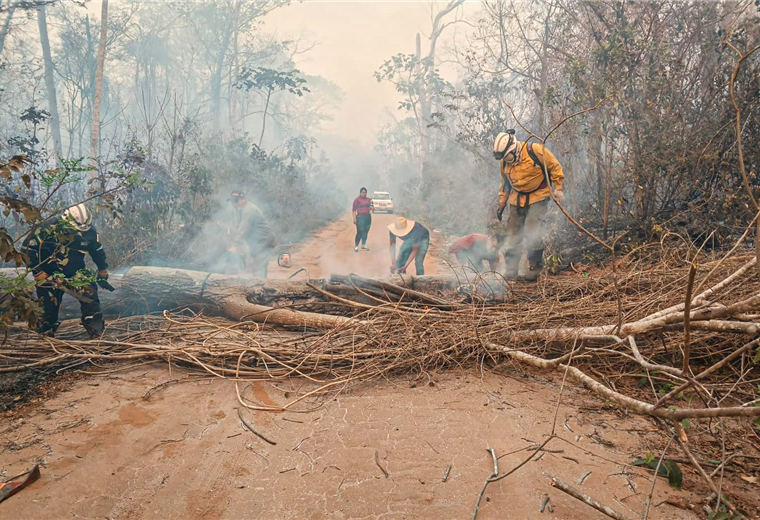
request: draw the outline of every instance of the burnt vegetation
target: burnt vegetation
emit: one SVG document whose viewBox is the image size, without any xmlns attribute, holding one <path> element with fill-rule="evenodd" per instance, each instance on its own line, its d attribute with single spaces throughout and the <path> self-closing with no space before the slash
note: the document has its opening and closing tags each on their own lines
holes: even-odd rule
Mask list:
<svg viewBox="0 0 760 520">
<path fill-rule="evenodd" d="M 5 269 L 0 280 L 0 376 L 15 373 L 4 394 L 27 395 L 44 375 L 85 364 L 166 360 L 220 377 L 261 379 L 306 376 L 315 385 L 282 407 L 297 409 L 350 383 L 408 373 L 424 378 L 437 370 L 502 363 L 555 373 L 598 394 L 617 414 L 640 413 L 656 421 L 704 484 L 711 518 L 742 517 L 751 506 L 722 493 L 722 475 L 707 475 L 688 438 L 696 429 L 704 459 L 728 461 L 725 432 L 731 432 L 743 453 L 742 471 L 757 473 L 760 450 L 760 283 L 758 279 L 760 212 L 760 2 L 499 0 L 466 9 L 462 0 L 432 3 L 430 32 L 378 65 L 375 80 L 392 84 L 398 95 L 396 121 L 381 128 L 373 149 L 356 151 L 357 163 L 374 165 L 367 173 L 395 191 L 395 210 L 449 236 L 499 229 L 494 214 L 499 169 L 490 152 L 495 134 L 514 127 L 522 139 L 547 144 L 565 168 L 565 201 L 553 215 L 546 262 L 550 274 L 533 286 L 508 282 L 496 275 L 457 271 L 445 280 L 388 279 L 381 282 L 348 277 L 258 286 L 224 278 L 229 191 L 244 190 L 268 216 L 280 245 L 299 241 L 345 211 L 346 189 L 357 173 L 339 171 L 315 138 L 341 94 L 339 86 L 299 69 L 302 40 L 278 40 L 262 23 L 271 11 L 287 8 L 288 0 L 103 3 L 99 14 L 76 2 L 0 2 L 0 253 Z M 21 245 L 49 218 L 82 201 L 91 207 L 118 289 L 106 302 L 115 319 L 103 338 L 88 340 L 67 328 L 57 340 L 31 332 L 40 312 Z M 190 281 L 176 298 L 151 297 L 152 283 L 178 279 L 160 266 L 187 270 Z M 225 346 L 211 354 L 206 345 L 222 338 Z M 48 22 L 55 20 L 55 34 L 47 35 Z M 241 406 L 258 409 L 238 395 Z M 495 471 L 492 482 L 510 475 Z"/>
</svg>

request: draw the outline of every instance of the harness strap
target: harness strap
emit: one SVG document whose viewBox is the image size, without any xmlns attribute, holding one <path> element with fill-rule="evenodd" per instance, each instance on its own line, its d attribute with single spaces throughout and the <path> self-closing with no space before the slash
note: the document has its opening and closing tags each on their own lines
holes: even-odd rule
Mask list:
<svg viewBox="0 0 760 520">
<path fill-rule="evenodd" d="M 535 166 L 539 167 L 542 171 L 543 177 L 542 181 L 536 189 L 526 192 L 514 190 L 508 175 L 506 177 L 510 185 L 510 188 L 518 194 L 518 207 L 519 205 L 519 200 L 520 196 L 525 196 L 525 206 L 529 206 L 530 202 L 530 194 L 542 189 L 549 187 L 551 179 L 548 175 L 544 165 L 540 160 L 533 149 L 532 143 L 527 144 L 527 150 L 528 154 L 533 161 Z M 547 182 L 547 177 L 550 180 Z"/>
</svg>

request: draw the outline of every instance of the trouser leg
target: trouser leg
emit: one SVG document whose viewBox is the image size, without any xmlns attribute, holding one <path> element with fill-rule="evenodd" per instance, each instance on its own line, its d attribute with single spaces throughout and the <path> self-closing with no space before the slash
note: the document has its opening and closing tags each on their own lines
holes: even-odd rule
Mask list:
<svg viewBox="0 0 760 520">
<path fill-rule="evenodd" d="M 246 271 L 257 278 L 266 278 L 268 274 L 268 267 L 271 257 L 275 254 L 275 250 L 268 245 L 260 242 L 250 242 L 246 244 L 248 250 L 245 259 L 245 263 Z"/>
<path fill-rule="evenodd" d="M 272 251 L 263 251 L 255 255 L 250 255 L 250 262 L 249 270 L 255 278 L 266 278 L 268 275 L 268 266 L 272 255 Z"/>
<path fill-rule="evenodd" d="M 43 313 L 42 320 L 37 322 L 37 333 L 54 336 L 59 325 L 58 318 L 61 299 L 64 294 L 62 290 L 42 287 L 37 287 L 36 290 L 37 295 L 43 306 Z"/>
<path fill-rule="evenodd" d="M 549 199 L 530 205 L 526 219 L 525 226 L 525 234 L 527 245 L 529 266 L 530 270 L 529 277 L 536 278 L 543 268 L 544 238 L 546 230 L 545 222 L 548 210 L 548 205 Z"/>
<path fill-rule="evenodd" d="M 417 275 L 424 275 L 424 260 L 429 248 L 429 240 L 425 240 L 419 244 L 417 253 L 415 257 L 415 266 Z"/>
<path fill-rule="evenodd" d="M 357 231 L 356 246 L 361 242 L 363 246 L 366 246 L 368 235 L 371 225 L 371 215 L 357 215 Z"/>
<path fill-rule="evenodd" d="M 504 244 L 502 248 L 505 264 L 505 275 L 508 277 L 517 277 L 522 250 L 523 229 L 525 225 L 526 208 L 520 208 L 510 204 L 508 207 L 508 219 L 505 232 Z"/>
<path fill-rule="evenodd" d="M 98 337 L 104 332 L 105 323 L 101 309 L 98 292 L 98 286 L 95 284 L 90 284 L 90 292 L 86 295 L 92 302 L 86 302 L 80 301 L 80 306 L 82 314 L 81 322 L 91 338 Z"/>
<path fill-rule="evenodd" d="M 403 267 L 406 263 L 410 255 L 412 250 L 412 246 L 407 242 L 403 242 L 401 246 L 399 247 L 397 256 L 396 261 L 396 267 L 399 269 Z"/>
</svg>

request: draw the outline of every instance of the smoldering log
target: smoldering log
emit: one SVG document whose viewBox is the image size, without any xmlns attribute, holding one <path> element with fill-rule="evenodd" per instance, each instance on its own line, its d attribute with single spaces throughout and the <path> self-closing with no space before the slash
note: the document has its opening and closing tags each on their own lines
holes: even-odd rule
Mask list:
<svg viewBox="0 0 760 520">
<path fill-rule="evenodd" d="M 467 281 L 454 277 L 428 276 L 396 276 L 375 280 L 352 276 L 333 275 L 330 279 L 289 280 L 258 279 L 248 276 L 239 276 L 161 267 L 135 266 L 124 273 L 111 275 L 109 282 L 117 289 L 113 292 L 100 290 L 99 295 L 104 313 L 111 316 L 141 315 L 169 310 L 184 309 L 227 317 L 236 320 L 247 320 L 293 326 L 311 326 L 320 328 L 342 325 L 352 318 L 335 314 L 352 314 L 351 308 L 335 313 L 335 305 L 311 286 L 357 301 L 362 301 L 362 296 L 355 290 L 357 286 L 391 295 L 393 299 L 404 296 L 409 301 L 414 300 L 433 305 L 446 305 Z M 79 303 L 74 297 L 64 296 L 62 303 L 61 318 L 75 318 L 80 315 Z M 16 276 L 23 271 L 4 269 L 0 273 L 9 276 Z M 493 290 L 485 288 L 486 293 Z"/>
<path fill-rule="evenodd" d="M 292 310 L 293 306 L 321 300 L 322 296 L 311 289 L 302 281 L 274 280 L 262 280 L 249 277 L 233 276 L 179 269 L 152 267 L 132 267 L 123 275 L 112 275 L 108 281 L 117 289 L 113 292 L 99 289 L 99 296 L 104 314 L 112 316 L 122 316 L 146 314 L 177 309 L 187 309 L 214 315 L 220 315 L 237 320 L 268 321 L 282 325 L 324 327 L 345 324 L 348 318 Z M 74 318 L 80 315 L 80 304 L 75 297 L 63 295 L 60 318 Z M 24 270 L 2 269 L 0 274 L 9 277 L 19 276 Z M 315 284 L 324 285 L 324 280 L 311 280 Z M 30 282 L 32 275 L 26 275 Z M 286 306 L 290 309 L 276 309 Z"/>
</svg>

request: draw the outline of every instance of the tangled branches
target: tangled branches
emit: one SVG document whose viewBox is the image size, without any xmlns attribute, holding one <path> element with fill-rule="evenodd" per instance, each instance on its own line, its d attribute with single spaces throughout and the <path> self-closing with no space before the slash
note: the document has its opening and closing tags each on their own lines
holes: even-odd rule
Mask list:
<svg viewBox="0 0 760 520">
<path fill-rule="evenodd" d="M 0 373 L 108 362 L 132 363 L 159 360 L 192 367 L 211 376 L 239 380 L 264 380 L 300 377 L 315 385 L 313 390 L 278 408 L 257 405 L 240 401 L 246 407 L 274 411 L 299 408 L 309 399 L 349 384 L 398 373 L 426 374 L 454 366 L 468 366 L 487 356 L 495 359 L 504 357 L 542 369 L 567 371 L 570 377 L 602 397 L 632 411 L 673 420 L 691 417 L 757 416 L 757 366 L 753 360 L 759 345 L 760 300 L 753 259 L 738 258 L 709 265 L 711 280 L 701 280 L 699 286 L 710 286 L 692 298 L 689 306 L 690 356 L 684 373 L 684 288 L 689 274 L 664 263 L 653 267 L 631 266 L 619 277 L 617 290 L 611 282 L 612 273 L 598 272 L 583 276 L 545 277 L 540 285 L 510 284 L 508 303 L 494 305 L 453 301 L 451 296 L 428 296 L 380 282 L 377 290 L 363 289 L 346 277 L 358 296 L 354 300 L 312 287 L 354 318 L 328 330 L 290 330 L 249 322 L 235 322 L 198 315 L 166 314 L 162 317 L 125 318 L 114 322 L 101 340 L 51 339 L 28 332 L 15 334 L 0 351 Z M 572 367 L 566 366 L 569 346 L 578 344 Z M 618 301 L 622 301 L 623 324 L 618 325 Z"/>
</svg>

